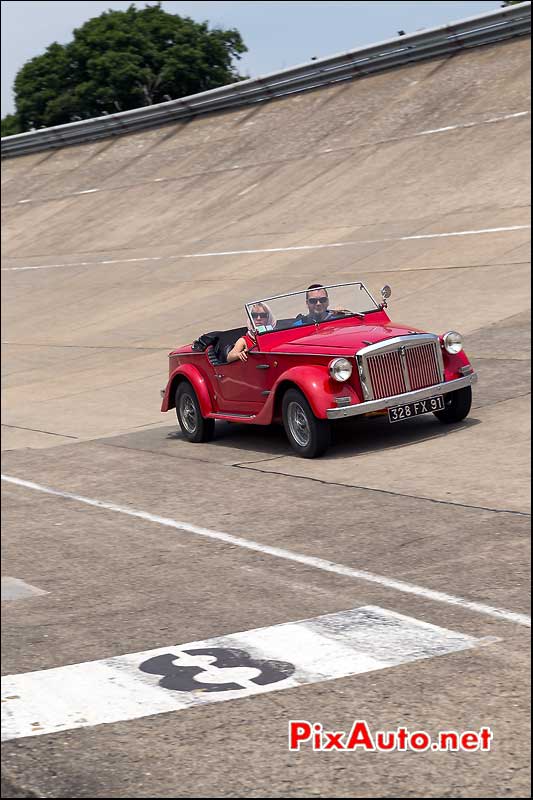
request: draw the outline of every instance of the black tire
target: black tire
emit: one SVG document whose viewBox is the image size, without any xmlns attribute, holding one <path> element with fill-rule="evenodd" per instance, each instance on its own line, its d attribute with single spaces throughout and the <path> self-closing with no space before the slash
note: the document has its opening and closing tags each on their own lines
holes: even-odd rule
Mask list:
<svg viewBox="0 0 533 800">
<path fill-rule="evenodd" d="M 331 438 L 330 424 L 328 420 L 318 419 L 314 414 L 307 400 L 302 392 L 296 389 L 288 389 L 283 396 L 282 405 L 282 411 L 283 423 L 287 437 L 292 447 L 299 456 L 306 458 L 315 458 L 321 456 L 328 448 Z"/>
<path fill-rule="evenodd" d="M 175 404 L 177 419 L 182 432 L 184 436 L 188 441 L 196 443 L 205 442 L 209 441 L 213 438 L 215 429 L 215 420 L 208 418 L 204 418 L 201 413 L 199 402 L 196 393 L 191 384 L 187 381 L 182 381 L 177 388 L 175 398 Z"/>
<path fill-rule="evenodd" d="M 444 400 L 445 406 L 444 410 L 434 412 L 438 420 L 444 424 L 449 424 L 458 422 L 464 419 L 468 414 L 470 410 L 472 402 L 472 391 L 470 386 L 466 387 L 444 395 Z"/>
</svg>

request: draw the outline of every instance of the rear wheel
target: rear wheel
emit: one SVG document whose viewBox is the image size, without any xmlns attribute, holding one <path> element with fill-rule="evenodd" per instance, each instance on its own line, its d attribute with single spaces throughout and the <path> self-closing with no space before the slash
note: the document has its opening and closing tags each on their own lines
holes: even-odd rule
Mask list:
<svg viewBox="0 0 533 800">
<path fill-rule="evenodd" d="M 292 447 L 299 456 L 306 458 L 314 458 L 324 454 L 330 443 L 330 426 L 329 421 L 316 418 L 304 394 L 296 389 L 290 389 L 283 395 L 282 408 L 283 422 L 286 434 Z"/>
<path fill-rule="evenodd" d="M 445 408 L 440 411 L 434 412 L 437 419 L 444 424 L 448 424 L 458 422 L 464 419 L 468 414 L 470 410 L 472 401 L 472 391 L 470 386 L 466 387 L 444 395 L 444 400 Z"/>
<path fill-rule="evenodd" d="M 196 443 L 209 441 L 214 437 L 215 424 L 214 420 L 202 416 L 199 402 L 195 391 L 189 382 L 183 381 L 178 386 L 176 391 L 175 404 L 177 419 L 183 434 L 188 441 Z"/>
</svg>

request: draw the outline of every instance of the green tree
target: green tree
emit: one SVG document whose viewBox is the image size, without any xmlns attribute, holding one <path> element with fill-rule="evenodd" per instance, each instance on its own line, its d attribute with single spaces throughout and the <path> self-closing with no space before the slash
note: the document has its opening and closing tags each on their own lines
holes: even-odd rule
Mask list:
<svg viewBox="0 0 533 800">
<path fill-rule="evenodd" d="M 7 114 L 1 121 L 1 136 L 4 137 L 13 135 L 21 132 L 21 130 L 18 118 L 15 114 Z"/>
<path fill-rule="evenodd" d="M 132 5 L 125 11 L 108 11 L 90 20 L 73 32 L 74 39 L 66 45 L 52 43 L 43 54 L 28 61 L 16 75 L 15 84 L 16 117 L 22 130 L 56 125 L 153 104 L 204 91 L 241 80 L 231 62 L 247 51 L 238 30 L 209 29 L 208 22 L 198 23 L 189 18 L 167 13 L 157 4 L 138 9 Z"/>
</svg>

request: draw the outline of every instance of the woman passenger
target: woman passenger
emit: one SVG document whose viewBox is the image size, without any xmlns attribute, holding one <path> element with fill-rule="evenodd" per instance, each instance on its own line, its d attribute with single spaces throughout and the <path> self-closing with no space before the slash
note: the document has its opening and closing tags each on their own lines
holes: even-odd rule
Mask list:
<svg viewBox="0 0 533 800">
<path fill-rule="evenodd" d="M 251 311 L 252 319 L 255 327 L 260 326 L 268 326 L 273 329 L 276 324 L 276 320 L 270 308 L 267 304 L 261 302 L 253 305 Z M 245 362 L 248 358 L 247 354 L 248 344 L 244 336 L 239 338 L 228 353 L 226 359 L 228 363 L 238 360 Z M 256 340 L 256 336 L 255 329 L 249 326 L 246 334 L 255 344 Z"/>
</svg>

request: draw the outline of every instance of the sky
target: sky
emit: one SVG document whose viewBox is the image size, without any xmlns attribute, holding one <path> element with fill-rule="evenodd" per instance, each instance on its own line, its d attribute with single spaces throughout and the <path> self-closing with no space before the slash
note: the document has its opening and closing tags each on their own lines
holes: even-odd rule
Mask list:
<svg viewBox="0 0 533 800">
<path fill-rule="evenodd" d="M 332 2 L 297 0 L 251 0 L 204 2 L 176 2 L 163 0 L 162 7 L 168 12 L 190 17 L 199 22 L 208 21 L 211 27 L 238 28 L 249 51 L 237 64 L 239 74 L 254 77 L 306 62 L 313 58 L 321 58 L 394 37 L 402 30 L 408 33 L 458 20 L 500 8 L 501 0 L 479 0 L 471 2 L 426 0 L 384 2 L 380 0 Z M 26 61 L 42 53 L 54 41 L 64 44 L 72 39 L 72 30 L 108 9 L 125 10 L 133 3 L 93 0 L 1 0 L 2 23 L 1 36 L 2 55 L 1 116 L 14 112 L 12 86 L 16 74 Z M 135 2 L 136 7 L 143 8 L 146 2 Z"/>
</svg>

